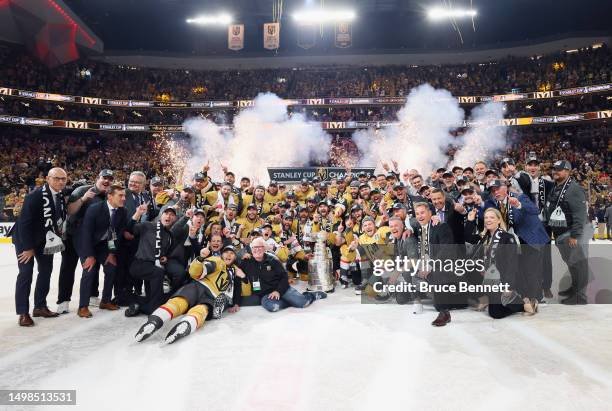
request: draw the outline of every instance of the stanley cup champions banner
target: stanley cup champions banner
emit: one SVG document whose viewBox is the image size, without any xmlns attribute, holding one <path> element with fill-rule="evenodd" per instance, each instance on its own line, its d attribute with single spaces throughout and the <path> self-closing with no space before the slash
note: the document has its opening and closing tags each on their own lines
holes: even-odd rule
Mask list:
<svg viewBox="0 0 612 411">
<path fill-rule="evenodd" d="M 337 22 L 335 26 L 335 46 L 338 48 L 346 48 L 351 47 L 352 43 L 352 28 L 351 23 L 347 22 Z"/>
<path fill-rule="evenodd" d="M 244 45 L 244 24 L 233 24 L 228 26 L 228 48 L 232 50 L 239 50 L 243 49 Z"/>
<path fill-rule="evenodd" d="M 297 45 L 304 49 L 309 49 L 315 46 L 316 42 L 317 31 L 317 27 L 313 24 L 301 24 L 298 26 L 298 30 Z"/>
<path fill-rule="evenodd" d="M 265 49 L 272 50 L 278 49 L 280 44 L 280 23 L 264 23 L 263 40 L 263 44 Z"/>
</svg>

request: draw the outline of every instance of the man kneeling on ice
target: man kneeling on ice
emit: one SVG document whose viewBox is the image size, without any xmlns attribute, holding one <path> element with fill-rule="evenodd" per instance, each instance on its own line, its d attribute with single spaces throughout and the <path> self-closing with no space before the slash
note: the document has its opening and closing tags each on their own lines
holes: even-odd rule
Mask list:
<svg viewBox="0 0 612 411">
<path fill-rule="evenodd" d="M 226 306 L 230 306 L 229 311 L 235 314 L 239 309 L 241 286 L 241 279 L 246 279 L 244 272 L 235 265 L 236 254 L 233 246 L 227 246 L 223 248 L 221 256 L 199 256 L 189 265 L 189 273 L 192 279 L 189 283 L 183 286 L 164 304 L 158 308 L 148 317 L 148 321 L 141 326 L 135 337 L 136 342 L 140 342 L 148 338 L 170 320 L 183 314 L 187 314 L 170 330 L 164 341 L 169 344 L 188 335 L 204 325 L 205 320 L 212 318 L 219 319 Z"/>
<path fill-rule="evenodd" d="M 289 286 L 287 272 L 276 256 L 271 253 L 265 252 L 266 242 L 262 237 L 257 237 L 251 242 L 250 246 L 252 253 L 252 257 L 247 259 L 243 259 L 240 264 L 246 274 L 252 290 L 253 295 L 260 299 L 260 304 L 267 310 L 271 312 L 275 312 L 288 307 L 305 308 L 318 299 L 326 298 L 326 293 L 318 291 L 301 293 L 296 289 Z"/>
</svg>

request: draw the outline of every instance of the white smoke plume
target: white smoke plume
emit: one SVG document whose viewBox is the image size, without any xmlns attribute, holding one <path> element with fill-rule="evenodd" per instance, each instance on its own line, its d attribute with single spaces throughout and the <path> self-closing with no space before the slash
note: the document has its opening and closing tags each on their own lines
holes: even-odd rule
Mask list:
<svg viewBox="0 0 612 411">
<path fill-rule="evenodd" d="M 447 147 L 453 143 L 454 137 L 451 132 L 459 126 L 463 120 L 464 114 L 457 101 L 448 90 L 435 89 L 427 83 L 412 90 L 408 96 L 405 106 L 398 112 L 399 125 L 385 128 L 377 131 L 371 130 L 359 131 L 352 135 L 363 157 L 360 161 L 361 166 L 374 166 L 384 162 L 397 161 L 400 169 L 415 168 L 421 172 L 428 174 L 433 170 L 441 166 L 446 166 L 448 159 L 446 153 Z"/>
<path fill-rule="evenodd" d="M 469 122 L 470 126 L 460 141 L 459 148 L 455 154 L 453 164 L 463 167 L 473 166 L 475 162 L 479 160 L 486 161 L 491 159 L 497 152 L 505 147 L 506 143 L 506 127 L 499 125 L 504 116 L 503 104 L 498 102 L 488 102 L 473 109 Z"/>
<path fill-rule="evenodd" d="M 233 171 L 238 179 L 244 176 L 253 177 L 256 183 L 267 183 L 269 179 L 266 167 L 285 166 L 305 166 L 312 160 L 319 161 L 327 159 L 330 149 L 330 137 L 317 122 L 308 121 L 300 114 L 288 115 L 286 103 L 273 93 L 259 94 L 254 101 L 254 106 L 243 110 L 234 118 L 232 130 L 223 130 L 210 121 L 202 119 L 191 119 L 184 122 L 185 129 L 191 136 L 191 145 L 192 157 L 188 164 L 188 172 L 197 171 L 209 161 L 211 168 L 210 173 L 215 180 L 222 180 L 221 163 Z"/>
</svg>

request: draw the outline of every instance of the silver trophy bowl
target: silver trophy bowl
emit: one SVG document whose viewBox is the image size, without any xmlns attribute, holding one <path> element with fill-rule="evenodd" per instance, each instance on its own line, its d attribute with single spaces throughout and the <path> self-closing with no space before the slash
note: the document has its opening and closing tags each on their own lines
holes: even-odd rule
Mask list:
<svg viewBox="0 0 612 411">
<path fill-rule="evenodd" d="M 333 270 L 331 254 L 326 245 L 327 236 L 328 232 L 322 231 L 312 235 L 316 238 L 314 249 L 314 256 L 308 263 L 308 271 L 309 277 L 307 289 L 310 291 L 314 291 L 333 292 L 335 285 L 335 280 L 333 274 Z"/>
</svg>

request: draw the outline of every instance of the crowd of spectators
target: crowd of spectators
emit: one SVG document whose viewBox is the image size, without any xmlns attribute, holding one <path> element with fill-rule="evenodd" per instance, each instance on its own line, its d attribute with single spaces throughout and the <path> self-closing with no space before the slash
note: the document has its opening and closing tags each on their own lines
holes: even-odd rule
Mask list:
<svg viewBox="0 0 612 411">
<path fill-rule="evenodd" d="M 195 100 L 230 100 L 252 98 L 262 92 L 272 92 L 285 98 L 332 97 L 360 97 L 406 96 L 412 88 L 424 83 L 449 90 L 454 95 L 484 95 L 517 91 L 547 90 L 610 82 L 612 77 L 612 54 L 606 45 L 596 49 L 587 49 L 574 53 L 562 52 L 545 56 L 513 57 L 489 63 L 454 65 L 356 67 L 320 67 L 293 69 L 202 71 L 143 68 L 114 65 L 88 59 L 49 69 L 19 48 L 6 46 L 0 47 L 0 77 L 4 86 L 29 90 L 120 99 L 166 99 L 174 101 Z"/>
</svg>

